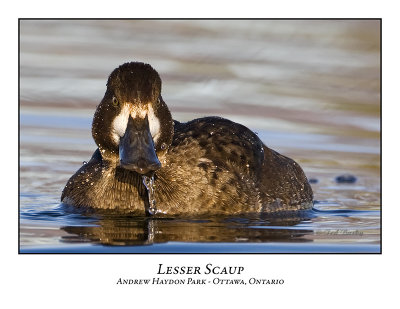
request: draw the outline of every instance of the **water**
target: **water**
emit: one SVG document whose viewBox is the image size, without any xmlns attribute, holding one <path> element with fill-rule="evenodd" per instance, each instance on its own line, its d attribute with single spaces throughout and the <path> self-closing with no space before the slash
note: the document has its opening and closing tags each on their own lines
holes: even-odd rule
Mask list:
<svg viewBox="0 0 400 309">
<path fill-rule="evenodd" d="M 146 176 L 142 176 L 143 180 L 143 184 L 144 184 L 147 190 L 148 196 L 149 205 L 146 208 L 146 212 L 151 215 L 153 215 L 157 213 L 155 194 L 154 175 L 150 177 Z"/>
<path fill-rule="evenodd" d="M 380 252 L 380 70 L 379 23 L 374 21 L 83 21 L 21 21 L 20 86 L 20 248 L 22 252 L 246 252 Z M 144 217 L 123 217 L 78 213 L 59 204 L 61 192 L 68 179 L 93 153 L 95 145 L 91 136 L 91 120 L 96 106 L 103 96 L 107 76 L 117 66 L 132 59 L 150 63 L 160 74 L 163 81 L 163 96 L 176 120 L 185 121 L 207 115 L 218 115 L 242 123 L 256 132 L 266 145 L 298 161 L 312 183 L 316 202 L 313 210 L 294 215 L 271 217 L 259 214 L 225 217 L 169 217 L 158 219 Z M 336 178 L 342 175 L 356 176 L 355 183 L 337 183 Z"/>
</svg>

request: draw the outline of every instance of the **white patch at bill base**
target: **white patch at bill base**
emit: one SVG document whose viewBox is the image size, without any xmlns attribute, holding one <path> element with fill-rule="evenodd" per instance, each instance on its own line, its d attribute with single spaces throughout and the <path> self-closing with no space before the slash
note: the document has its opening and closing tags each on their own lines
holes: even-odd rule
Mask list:
<svg viewBox="0 0 400 309">
<path fill-rule="evenodd" d="M 150 132 L 152 136 L 154 143 L 156 143 L 161 133 L 160 130 L 160 122 L 158 118 L 156 116 L 153 109 L 151 104 L 149 104 L 148 107 L 148 114 L 147 112 L 148 117 Z"/>
<path fill-rule="evenodd" d="M 132 105 L 128 103 L 124 105 L 120 112 L 114 119 L 112 123 L 112 129 L 111 136 L 114 142 L 118 145 L 121 137 L 123 137 L 125 133 L 127 127 L 129 116 L 131 116 L 134 120 L 138 117 L 144 119 L 147 115 L 148 117 L 150 133 L 151 133 L 154 143 L 156 143 L 160 135 L 160 124 L 159 120 L 155 115 L 154 111 L 151 104 L 143 105 L 139 107 Z"/>
<path fill-rule="evenodd" d="M 128 118 L 130 114 L 130 110 L 131 110 L 129 105 L 124 105 L 120 112 L 114 119 L 111 126 L 112 130 L 111 135 L 114 142 L 118 145 L 121 137 L 124 136 L 127 126 L 128 122 Z"/>
</svg>

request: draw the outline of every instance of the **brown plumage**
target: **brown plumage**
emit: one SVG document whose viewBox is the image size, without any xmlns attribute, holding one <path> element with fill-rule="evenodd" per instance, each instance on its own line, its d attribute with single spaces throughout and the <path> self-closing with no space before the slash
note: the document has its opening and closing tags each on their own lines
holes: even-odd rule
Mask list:
<svg viewBox="0 0 400 309">
<path fill-rule="evenodd" d="M 63 191 L 61 199 L 63 203 L 89 209 L 108 210 L 119 213 L 133 213 L 142 214 L 149 209 L 149 198 L 156 201 L 156 213 L 164 213 L 172 215 L 189 214 L 234 214 L 254 212 L 269 212 L 294 211 L 311 208 L 313 196 L 311 188 L 300 166 L 292 160 L 266 147 L 254 132 L 241 125 L 220 117 L 207 117 L 184 123 L 173 121 L 167 106 L 161 97 L 161 80 L 158 74 L 150 65 L 136 62 L 130 62 L 122 65 L 112 72 L 108 80 L 106 94 L 95 112 L 92 128 L 93 137 L 98 147 L 89 162 L 81 167 L 70 179 Z M 149 197 L 148 190 L 143 183 L 143 177 L 154 177 L 154 196 Z M 139 121 L 143 122 L 142 129 L 134 125 Z"/>
</svg>

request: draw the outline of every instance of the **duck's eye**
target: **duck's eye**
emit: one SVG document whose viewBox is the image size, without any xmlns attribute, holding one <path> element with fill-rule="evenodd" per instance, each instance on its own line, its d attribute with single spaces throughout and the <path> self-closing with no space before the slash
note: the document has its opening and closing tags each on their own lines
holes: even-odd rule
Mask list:
<svg viewBox="0 0 400 309">
<path fill-rule="evenodd" d="M 162 143 L 161 146 L 161 150 L 165 150 L 167 147 L 166 143 Z"/>
<path fill-rule="evenodd" d="M 112 104 L 115 108 L 116 107 L 120 104 L 119 103 L 118 99 L 114 96 L 113 96 L 112 100 Z"/>
</svg>

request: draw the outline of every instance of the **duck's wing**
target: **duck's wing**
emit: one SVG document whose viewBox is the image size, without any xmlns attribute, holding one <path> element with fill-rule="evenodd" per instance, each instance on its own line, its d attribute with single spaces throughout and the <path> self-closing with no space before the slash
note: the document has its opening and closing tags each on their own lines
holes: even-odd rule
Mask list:
<svg viewBox="0 0 400 309">
<path fill-rule="evenodd" d="M 198 147 L 205 150 L 205 159 L 211 160 L 215 164 L 219 166 L 233 165 L 237 167 L 243 167 L 244 170 L 257 174 L 261 171 L 261 167 L 264 159 L 264 146 L 262 142 L 254 132 L 242 125 L 226 119 L 218 117 L 204 117 L 185 123 L 175 122 L 175 127 L 174 138 L 172 144 L 173 147 L 178 147 L 187 144 L 198 144 Z"/>
</svg>

